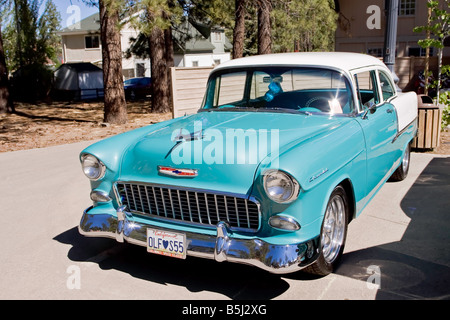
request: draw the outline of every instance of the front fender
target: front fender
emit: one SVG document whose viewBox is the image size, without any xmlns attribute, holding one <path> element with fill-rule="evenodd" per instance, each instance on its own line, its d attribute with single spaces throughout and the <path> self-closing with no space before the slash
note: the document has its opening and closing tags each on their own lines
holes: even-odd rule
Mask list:
<svg viewBox="0 0 450 320">
<path fill-rule="evenodd" d="M 256 185 L 255 192 L 259 198 L 263 199 L 263 207 L 270 207 L 269 215 L 280 213 L 291 215 L 299 222 L 305 235 L 312 237 L 320 233 L 321 223 L 329 197 L 336 186 L 345 180 L 349 181 L 355 191 L 352 197 L 357 202 L 364 198 L 366 183 L 366 170 L 365 163 L 366 157 L 364 136 L 361 128 L 353 118 L 348 118 L 345 123 L 309 140 L 304 141 L 295 146 L 283 151 L 276 160 L 264 163 L 258 168 L 257 179 L 261 179 Z M 292 203 L 287 205 L 276 204 L 265 196 L 261 177 L 267 169 L 280 169 L 290 174 L 300 183 L 300 193 L 298 199 Z"/>
<path fill-rule="evenodd" d="M 106 172 L 104 178 L 97 181 L 91 181 L 91 188 L 96 189 L 97 188 L 106 191 L 111 190 L 111 182 L 116 180 L 120 172 L 123 157 L 129 147 L 133 145 L 142 137 L 146 135 L 162 128 L 174 121 L 175 119 L 174 119 L 143 127 L 120 134 L 108 138 L 95 143 L 84 149 L 80 154 L 80 161 L 83 154 L 92 154 L 103 162 L 106 167 Z"/>
</svg>

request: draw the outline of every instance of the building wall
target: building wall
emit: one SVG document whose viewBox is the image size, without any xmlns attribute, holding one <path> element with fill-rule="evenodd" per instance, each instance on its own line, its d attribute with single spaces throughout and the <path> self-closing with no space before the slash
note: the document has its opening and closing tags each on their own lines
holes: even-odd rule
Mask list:
<svg viewBox="0 0 450 320">
<path fill-rule="evenodd" d="M 385 8 L 385 0 L 340 0 L 339 2 L 341 11 L 340 22 L 336 31 L 336 42 L 335 47 L 336 51 L 347 51 L 365 53 L 376 55 L 377 52 L 381 52 L 378 56 L 382 56 L 382 49 L 384 45 L 385 29 L 386 20 L 384 12 Z M 427 21 L 427 9 L 425 0 L 415 0 L 415 15 L 399 15 L 398 19 L 397 34 L 397 57 L 404 57 L 409 56 L 409 48 L 419 48 L 417 41 L 426 37 L 425 33 L 420 34 L 412 32 L 415 26 L 426 25 Z M 379 8 L 379 28 L 374 27 L 377 14 L 376 9 Z M 444 55 L 450 54 L 446 48 Z M 435 51 L 433 55 L 437 55 Z"/>
<path fill-rule="evenodd" d="M 196 52 L 184 54 L 176 54 L 174 57 L 174 63 L 176 67 L 211 67 L 224 62 L 230 60 L 231 56 L 229 52 L 224 52 L 225 48 L 225 35 L 222 29 L 216 29 L 209 40 L 217 47 L 211 52 Z M 101 45 L 97 48 L 87 49 L 85 46 L 85 36 L 88 34 L 62 34 L 63 50 L 63 62 L 67 63 L 72 62 L 91 62 L 101 67 L 102 61 Z M 143 76 L 150 77 L 151 75 L 150 59 L 141 59 L 134 56 L 126 58 L 124 54 L 122 61 L 122 67 L 124 79 Z M 121 30 L 121 48 L 124 53 L 131 45 L 131 38 L 136 38 L 139 34 L 129 23 L 125 23 Z"/>
<path fill-rule="evenodd" d="M 79 62 L 96 62 L 102 60 L 101 49 L 101 44 L 99 48 L 91 48 L 89 49 L 85 48 L 85 35 L 82 34 L 78 35 L 62 35 L 63 49 L 63 55 L 64 63 Z"/>
<path fill-rule="evenodd" d="M 217 65 L 231 59 L 231 56 L 229 52 L 223 53 L 195 53 L 189 54 L 179 55 L 174 59 L 175 63 L 175 66 L 180 67 L 209 67 Z"/>
</svg>

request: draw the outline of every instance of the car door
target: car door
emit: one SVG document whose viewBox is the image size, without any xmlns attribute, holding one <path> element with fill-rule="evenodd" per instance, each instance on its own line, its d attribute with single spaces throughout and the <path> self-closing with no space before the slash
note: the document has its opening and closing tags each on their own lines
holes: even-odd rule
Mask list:
<svg viewBox="0 0 450 320">
<path fill-rule="evenodd" d="M 383 182 L 388 179 L 392 169 L 394 161 L 394 151 L 392 142 L 397 134 L 397 116 L 394 106 L 388 102 L 381 96 L 379 80 L 376 70 L 369 70 L 361 72 L 354 73 L 354 79 L 356 86 L 359 103 L 360 112 L 356 119 L 360 124 L 362 128 L 366 144 L 366 152 L 367 160 L 366 165 L 367 175 L 367 194 L 374 193 Z"/>
</svg>

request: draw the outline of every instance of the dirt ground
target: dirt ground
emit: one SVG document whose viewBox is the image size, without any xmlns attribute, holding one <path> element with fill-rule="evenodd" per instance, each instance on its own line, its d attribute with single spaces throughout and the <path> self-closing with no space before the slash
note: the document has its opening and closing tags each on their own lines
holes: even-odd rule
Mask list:
<svg viewBox="0 0 450 320">
<path fill-rule="evenodd" d="M 0 115 L 0 152 L 4 152 L 46 147 L 83 141 L 101 139 L 147 125 L 171 119 L 172 113 L 161 114 L 149 112 L 151 103 L 147 101 L 127 102 L 128 120 L 127 125 L 111 125 L 103 123 L 103 102 L 55 102 L 51 104 L 40 104 L 34 105 L 19 103 L 15 104 L 16 113 L 7 115 Z"/>
<path fill-rule="evenodd" d="M 136 101 L 127 103 L 129 122 L 125 125 L 108 125 L 103 123 L 103 102 L 80 102 L 76 103 L 56 102 L 49 104 L 40 104 L 34 105 L 18 103 L 15 104 L 16 113 L 8 115 L 0 115 L 0 152 L 5 152 L 46 147 L 83 141 L 101 139 L 147 125 L 170 119 L 172 117 L 171 113 L 164 114 L 150 113 L 150 101 Z M 433 150 L 419 150 L 423 152 L 450 155 L 450 131 L 442 131 L 440 145 Z"/>
</svg>

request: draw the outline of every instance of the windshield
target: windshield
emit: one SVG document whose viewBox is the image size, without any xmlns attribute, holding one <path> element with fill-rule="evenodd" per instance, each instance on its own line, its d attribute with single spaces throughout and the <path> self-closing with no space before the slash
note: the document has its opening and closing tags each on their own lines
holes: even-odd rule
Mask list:
<svg viewBox="0 0 450 320">
<path fill-rule="evenodd" d="M 299 112 L 343 114 L 351 114 L 354 110 L 351 88 L 346 78 L 339 72 L 333 70 L 313 68 L 279 67 L 259 67 L 236 70 L 223 70 L 212 74 L 208 82 L 207 90 L 202 109 L 227 111 L 244 109 L 249 111 L 262 109 L 268 110 Z"/>
</svg>

